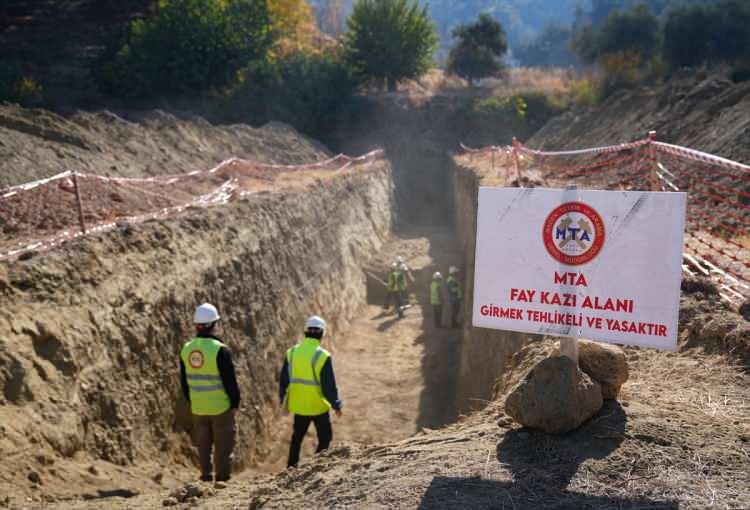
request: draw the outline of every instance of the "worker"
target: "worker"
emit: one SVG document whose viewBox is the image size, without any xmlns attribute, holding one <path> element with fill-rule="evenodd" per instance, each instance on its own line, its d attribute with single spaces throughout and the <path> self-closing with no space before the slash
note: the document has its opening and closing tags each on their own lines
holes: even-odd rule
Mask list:
<svg viewBox="0 0 750 510">
<path fill-rule="evenodd" d="M 338 418 L 342 416 L 342 403 L 339 397 L 330 353 L 320 346 L 326 330 L 326 322 L 318 316 L 312 316 L 306 322 L 303 340 L 288 350 L 285 357 L 280 376 L 280 400 L 285 411 L 294 415 L 294 422 L 287 467 L 295 467 L 299 460 L 301 446 L 311 422 L 315 425 L 318 440 L 317 453 L 327 449 L 333 437 L 331 421 L 329 412 L 332 407 Z"/>
<path fill-rule="evenodd" d="M 463 295 L 460 282 L 457 280 L 458 268 L 452 265 L 449 269 L 449 276 L 446 281 L 446 285 L 449 295 L 449 299 L 451 310 L 451 328 L 459 328 L 458 316 L 460 312 Z"/>
<path fill-rule="evenodd" d="M 442 328 L 442 303 L 443 281 L 442 276 L 440 272 L 435 272 L 430 287 L 430 304 L 432 305 L 434 326 L 436 328 Z"/>
<path fill-rule="evenodd" d="M 385 310 L 389 309 L 391 303 L 393 302 L 399 317 L 403 317 L 404 294 L 406 290 L 406 279 L 403 271 L 397 262 L 393 262 L 391 266 L 391 271 L 388 276 L 387 293 L 385 306 Z"/>
<path fill-rule="evenodd" d="M 207 302 L 197 307 L 194 314 L 196 337 L 183 345 L 181 352 L 180 367 L 182 391 L 189 403 L 193 417 L 195 439 L 198 445 L 199 458 L 202 481 L 226 482 L 231 476 L 232 455 L 235 439 L 235 413 L 240 403 L 240 394 L 230 351 L 214 333 L 220 317 L 216 308 Z M 214 469 L 212 469 L 212 448 Z"/>
<path fill-rule="evenodd" d="M 397 256 L 395 260 L 395 261 L 401 269 L 408 277 L 413 284 L 416 280 L 407 264 L 405 262 L 402 256 Z"/>
</svg>

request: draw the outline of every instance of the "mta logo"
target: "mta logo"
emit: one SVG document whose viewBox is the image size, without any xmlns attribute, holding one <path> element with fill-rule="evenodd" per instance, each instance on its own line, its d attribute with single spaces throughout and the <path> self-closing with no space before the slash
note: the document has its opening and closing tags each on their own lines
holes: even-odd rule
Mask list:
<svg viewBox="0 0 750 510">
<path fill-rule="evenodd" d="M 560 249 L 572 242 L 582 249 L 587 248 L 586 243 L 590 243 L 593 230 L 592 226 L 586 219 L 582 218 L 577 221 L 572 220 L 569 216 L 562 219 L 555 228 L 555 239 Z"/>
</svg>

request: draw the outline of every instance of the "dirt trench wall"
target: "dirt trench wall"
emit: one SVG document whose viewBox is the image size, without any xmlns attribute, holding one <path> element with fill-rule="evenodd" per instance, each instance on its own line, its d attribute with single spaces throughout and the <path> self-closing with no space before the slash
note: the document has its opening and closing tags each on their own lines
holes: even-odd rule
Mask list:
<svg viewBox="0 0 750 510">
<path fill-rule="evenodd" d="M 454 164 L 453 170 L 454 216 L 456 233 L 462 249 L 463 257 L 462 273 L 464 286 L 463 333 L 461 339 L 461 359 L 459 369 L 457 393 L 457 409 L 461 412 L 465 412 L 483 407 L 493 396 L 493 387 L 500 376 L 510 368 L 509 363 L 513 355 L 529 340 L 536 336 L 518 333 L 471 327 L 471 319 L 473 307 L 474 270 L 478 189 L 481 184 L 481 176 L 471 169 Z"/>
<path fill-rule="evenodd" d="M 180 347 L 192 335 L 192 310 L 204 300 L 216 304 L 222 316 L 220 335 L 231 348 L 242 394 L 236 462 L 244 466 L 260 458 L 264 451 L 264 440 L 275 423 L 278 373 L 285 350 L 298 339 L 306 316 L 314 312 L 330 319 L 333 334 L 365 301 L 366 285 L 362 267 L 390 235 L 393 194 L 390 166 L 379 162 L 373 168 L 343 175 L 301 190 L 258 193 L 227 206 L 194 210 L 177 219 L 120 227 L 119 231 L 69 244 L 59 250 L 24 261 L 0 266 L 0 458 L 0 483 L 29 485 L 26 468 L 40 471 L 47 491 L 62 493 L 83 489 L 60 481 L 60 490 L 54 488 L 55 475 L 47 472 L 38 454 L 61 460 L 75 458 L 103 459 L 122 466 L 149 460 L 160 463 L 185 462 L 194 455 L 183 429 L 186 410 L 180 396 L 178 358 Z"/>
</svg>

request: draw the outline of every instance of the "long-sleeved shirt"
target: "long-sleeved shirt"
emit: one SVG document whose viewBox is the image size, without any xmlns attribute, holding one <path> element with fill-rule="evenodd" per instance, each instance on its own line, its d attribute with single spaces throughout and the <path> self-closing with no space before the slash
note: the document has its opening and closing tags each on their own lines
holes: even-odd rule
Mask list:
<svg viewBox="0 0 750 510">
<path fill-rule="evenodd" d="M 227 394 L 230 400 L 230 405 L 232 409 L 238 409 L 240 402 L 240 391 L 237 383 L 235 371 L 232 360 L 231 353 L 227 347 L 221 347 L 217 354 L 217 365 L 222 383 Z M 190 401 L 189 390 L 187 379 L 186 369 L 183 361 L 180 358 L 180 371 L 181 385 L 183 393 L 188 402 Z M 207 335 L 206 338 L 213 338 L 221 342 L 220 339 L 212 335 Z"/>
<path fill-rule="evenodd" d="M 329 357 L 324 364 L 321 370 L 320 381 L 322 392 L 326 400 L 330 403 L 334 410 L 341 410 L 343 404 L 339 397 L 334 371 L 331 358 Z M 280 376 L 280 383 L 279 392 L 280 402 L 283 403 L 286 396 L 289 384 L 289 369 L 287 360 L 285 357 Z"/>
</svg>

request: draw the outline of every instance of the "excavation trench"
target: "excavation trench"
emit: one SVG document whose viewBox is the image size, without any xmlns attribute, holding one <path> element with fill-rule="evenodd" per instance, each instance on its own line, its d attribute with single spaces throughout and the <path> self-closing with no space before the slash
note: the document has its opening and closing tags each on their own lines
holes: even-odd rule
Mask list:
<svg viewBox="0 0 750 510">
<path fill-rule="evenodd" d="M 396 193 L 390 165 L 384 162 L 317 183 L 315 194 L 303 188 L 259 193 L 226 206 L 189 211 L 179 218 L 121 227 L 116 231 L 71 242 L 56 251 L 4 265 L 0 280 L 0 318 L 6 332 L 0 343 L 0 416 L 1 492 L 16 500 L 46 500 L 114 495 L 156 490 L 195 477 L 196 456 L 189 439 L 190 420 L 179 389 L 177 363 L 179 347 L 191 334 L 190 316 L 196 303 L 214 302 L 222 313 L 221 337 L 232 349 L 244 402 L 238 416 L 237 468 L 250 474 L 284 467 L 290 424 L 279 415 L 277 388 L 278 374 L 285 350 L 299 338 L 305 316 L 316 312 L 330 320 L 331 333 L 328 339 L 345 404 L 345 417 L 335 423 L 335 442 L 382 443 L 409 436 L 421 429 L 441 426 L 455 419 L 455 367 L 458 361 L 458 330 L 433 330 L 427 301 L 431 274 L 455 263 L 460 254 L 449 225 L 411 226 L 394 215 Z M 385 279 L 385 270 L 396 254 L 401 254 L 412 268 L 411 307 L 402 321 L 382 312 L 383 292 L 373 275 Z M 308 439 L 306 454 L 315 444 Z"/>
</svg>

